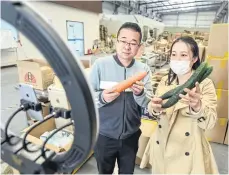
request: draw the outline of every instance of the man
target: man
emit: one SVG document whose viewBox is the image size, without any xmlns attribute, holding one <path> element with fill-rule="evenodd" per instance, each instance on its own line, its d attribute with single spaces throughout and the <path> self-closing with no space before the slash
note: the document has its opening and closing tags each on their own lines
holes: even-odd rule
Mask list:
<svg viewBox="0 0 229 175">
<path fill-rule="evenodd" d="M 116 55 L 103 58 L 96 60 L 92 68 L 90 75 L 90 81 L 95 92 L 96 99 L 96 103 L 99 109 L 100 121 L 100 129 L 97 143 L 94 150 L 98 168 L 99 174 L 112 174 L 115 166 L 116 158 L 119 168 L 119 174 L 133 174 L 134 171 L 136 154 L 138 149 L 138 142 L 141 132 L 139 128 L 141 119 L 141 107 L 146 107 L 150 100 L 146 96 L 147 90 L 151 90 L 150 77 L 150 71 L 149 67 L 139 61 L 135 61 L 134 57 L 137 53 L 140 46 L 142 36 L 140 27 L 134 23 L 125 23 L 120 28 L 117 35 Z M 147 75 L 143 80 L 143 82 L 136 82 L 131 88 L 120 93 L 114 92 L 114 85 L 142 71 L 146 71 Z"/>
</svg>

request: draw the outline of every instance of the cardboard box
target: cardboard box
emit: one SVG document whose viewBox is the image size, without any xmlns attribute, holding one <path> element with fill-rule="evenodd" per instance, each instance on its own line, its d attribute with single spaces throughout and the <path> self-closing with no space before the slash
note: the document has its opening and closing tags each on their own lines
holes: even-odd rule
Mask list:
<svg viewBox="0 0 229 175">
<path fill-rule="evenodd" d="M 217 114 L 218 118 L 228 118 L 228 97 L 229 92 L 228 90 L 216 89 L 217 97 Z"/>
<path fill-rule="evenodd" d="M 204 40 L 203 43 L 204 46 L 208 46 L 208 41 L 206 40 Z"/>
<path fill-rule="evenodd" d="M 53 83 L 56 88 L 63 89 L 63 87 L 61 82 L 59 78 L 55 75 L 54 78 Z"/>
<path fill-rule="evenodd" d="M 135 164 L 140 166 L 142 159 L 138 157 L 136 157 Z M 145 168 L 149 168 L 149 170 L 152 166 L 148 163 Z"/>
<path fill-rule="evenodd" d="M 142 135 L 141 135 L 139 139 L 139 146 L 137 154 L 137 157 L 142 158 L 145 151 L 145 149 L 149 141 L 150 137 L 146 137 Z"/>
<path fill-rule="evenodd" d="M 205 52 L 205 46 L 201 45 L 197 46 L 199 47 L 199 57 L 201 62 L 205 60 L 204 59 L 205 55 L 204 56 Z"/>
<path fill-rule="evenodd" d="M 12 167 L 13 171 L 13 174 L 21 174 L 17 169 L 13 168 Z"/>
<path fill-rule="evenodd" d="M 143 119 L 141 120 L 141 124 L 140 128 L 142 132 L 142 136 L 147 137 L 151 137 L 152 134 L 155 130 L 157 126 L 157 122 L 155 121 Z"/>
<path fill-rule="evenodd" d="M 19 82 L 32 85 L 34 88 L 35 89 L 44 90 L 48 89 L 46 88 L 53 83 L 54 73 L 52 68 L 45 62 L 41 60 L 31 59 L 29 60 L 22 60 L 17 62 L 19 78 Z"/>
<path fill-rule="evenodd" d="M 229 145 L 228 142 L 229 144 L 228 137 L 228 127 L 226 133 L 226 134 L 224 142 L 225 145 Z"/>
<path fill-rule="evenodd" d="M 204 41 L 208 41 L 209 39 L 209 33 L 204 33 Z"/>
<path fill-rule="evenodd" d="M 213 71 L 210 75 L 209 78 L 212 79 L 212 80 L 214 84 L 217 89 L 221 89 L 228 90 L 228 60 L 211 59 L 207 58 L 207 62 L 211 65 L 213 66 Z"/>
<path fill-rule="evenodd" d="M 218 120 L 214 128 L 210 130 L 207 130 L 205 133 L 205 134 L 207 138 L 210 142 L 220 143 L 222 144 L 224 143 L 225 133 L 226 135 L 227 123 L 228 119 L 226 118 L 218 118 Z"/>
<path fill-rule="evenodd" d="M 141 163 L 142 158 L 145 151 L 147 145 L 149 141 L 150 137 L 146 137 L 142 135 L 141 135 L 139 139 L 139 146 L 138 151 L 136 157 L 136 161 L 134 162 L 138 165 L 142 164 Z M 147 168 L 150 168 L 150 164 L 149 165 L 148 163 Z"/>
<path fill-rule="evenodd" d="M 32 130 L 30 134 L 28 135 L 27 140 L 33 143 L 34 144 L 38 145 L 42 145 L 43 143 L 43 142 L 40 138 L 40 137 L 43 133 L 47 131 L 51 131 L 58 127 L 56 127 L 54 118 L 52 118 L 41 124 Z M 46 148 L 56 152 L 56 153 L 68 151 L 71 148 L 72 144 L 73 143 L 68 143 L 70 144 L 67 144 L 63 147 L 58 147 L 54 145 L 48 144 L 46 144 Z M 73 170 L 72 174 L 75 174 L 89 158 L 92 156 L 93 152 L 92 150 L 91 152 L 86 160 L 82 163 L 75 169 Z M 28 131 L 33 125 L 27 128 L 22 132 L 24 132 Z M 15 171 L 16 175 L 17 173 L 20 174 L 16 169 Z"/>
<path fill-rule="evenodd" d="M 60 117 L 55 119 L 55 124 L 57 128 L 59 128 L 63 126 L 71 121 L 71 119 L 65 119 Z M 65 130 L 72 133 L 74 132 L 74 126 L 72 125 L 70 126 L 69 126 L 63 129 L 64 130 Z"/>
<path fill-rule="evenodd" d="M 53 83 L 56 88 L 63 89 L 63 86 L 59 78 L 55 75 L 54 78 Z M 86 77 L 90 77 L 89 76 L 91 69 L 92 68 L 86 68 L 83 70 L 86 76 Z"/>
<path fill-rule="evenodd" d="M 135 57 L 136 59 L 140 59 L 144 53 L 145 47 L 144 45 L 141 45 Z"/>
<path fill-rule="evenodd" d="M 90 60 L 81 60 L 81 62 L 84 68 L 90 68 L 91 66 Z"/>
<path fill-rule="evenodd" d="M 26 140 L 27 140 L 33 143 L 34 144 L 38 145 L 42 145 L 43 143 L 43 142 L 40 138 L 41 135 L 47 131 L 51 131 L 55 129 L 56 129 L 55 121 L 54 118 L 52 118 L 44 122 L 32 130 L 28 136 Z M 62 148 L 63 147 L 58 147 L 54 145 L 48 144 L 46 144 L 46 148 L 56 152 L 58 152 L 56 153 L 66 151 L 70 148 L 69 144 Z M 31 125 L 31 126 L 25 129 L 24 132 L 28 131 L 34 125 Z"/>
<path fill-rule="evenodd" d="M 155 130 L 157 126 L 157 122 L 155 121 L 144 119 L 141 120 L 141 124 L 140 128 L 142 132 L 142 133 L 139 139 L 139 146 L 138 151 L 136 157 L 135 163 L 138 165 L 140 165 L 142 160 L 143 155 L 145 151 L 147 145 L 151 136 Z M 148 163 L 146 167 L 147 168 L 151 168 L 151 165 Z"/>
<path fill-rule="evenodd" d="M 207 60 L 207 56 L 208 48 L 206 45 L 205 47 L 204 60 L 204 61 Z"/>
<path fill-rule="evenodd" d="M 208 54 L 211 56 L 223 57 L 227 52 L 228 54 L 228 24 L 213 24 L 210 29 L 209 39 L 208 44 Z"/>
</svg>

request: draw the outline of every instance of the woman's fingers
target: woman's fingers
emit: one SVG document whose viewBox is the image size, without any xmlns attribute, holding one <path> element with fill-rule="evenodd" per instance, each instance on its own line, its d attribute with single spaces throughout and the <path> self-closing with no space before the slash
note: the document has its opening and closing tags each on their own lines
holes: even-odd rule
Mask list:
<svg viewBox="0 0 229 175">
<path fill-rule="evenodd" d="M 152 102 L 152 107 L 155 108 L 161 108 L 163 106 L 160 104 L 153 104 Z"/>
<path fill-rule="evenodd" d="M 154 97 L 153 99 L 152 97 L 152 102 L 157 103 L 161 103 L 163 100 L 160 98 Z"/>
<path fill-rule="evenodd" d="M 186 100 L 189 101 L 190 99 L 190 97 L 186 95 L 180 94 L 179 93 L 179 97 L 186 101 Z"/>
<path fill-rule="evenodd" d="M 195 86 L 196 84 L 196 91 L 194 92 L 199 93 L 200 93 L 200 87 L 198 82 L 196 82 Z"/>
</svg>

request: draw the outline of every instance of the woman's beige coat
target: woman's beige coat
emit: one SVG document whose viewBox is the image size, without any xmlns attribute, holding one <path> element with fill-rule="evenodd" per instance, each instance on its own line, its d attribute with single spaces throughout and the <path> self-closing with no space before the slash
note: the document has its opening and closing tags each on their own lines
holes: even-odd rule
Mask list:
<svg viewBox="0 0 229 175">
<path fill-rule="evenodd" d="M 180 100 L 177 104 L 163 112 L 158 118 L 158 127 L 151 137 L 144 154 L 140 167 L 144 168 L 149 162 L 152 166 L 152 170 L 154 174 L 181 174 L 218 174 L 218 170 L 212 151 L 211 147 L 204 134 L 205 130 L 213 128 L 217 120 L 217 112 L 216 114 L 217 100 L 216 91 L 212 81 L 207 78 L 200 85 L 202 97 L 201 101 L 202 105 L 200 112 L 194 113 L 187 104 L 185 104 Z M 156 95 L 159 96 L 178 85 L 173 84 L 169 86 L 164 85 L 168 77 L 164 77 L 160 83 L 157 89 Z M 148 106 L 150 114 L 152 113 L 151 102 Z"/>
</svg>

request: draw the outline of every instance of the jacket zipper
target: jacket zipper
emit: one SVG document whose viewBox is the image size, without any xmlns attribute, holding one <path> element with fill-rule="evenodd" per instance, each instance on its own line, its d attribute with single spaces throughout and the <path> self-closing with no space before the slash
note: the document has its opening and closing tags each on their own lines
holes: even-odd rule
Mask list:
<svg viewBox="0 0 229 175">
<path fill-rule="evenodd" d="M 124 127 L 125 114 L 126 102 L 125 103 L 126 99 L 126 95 L 124 90 L 123 94 L 124 92 L 124 105 L 123 112 L 122 125 L 123 123 L 122 127 L 122 131 L 120 137 L 119 135 L 119 139 L 120 139 L 123 133 Z M 126 80 L 126 68 L 124 68 L 124 80 Z"/>
</svg>

